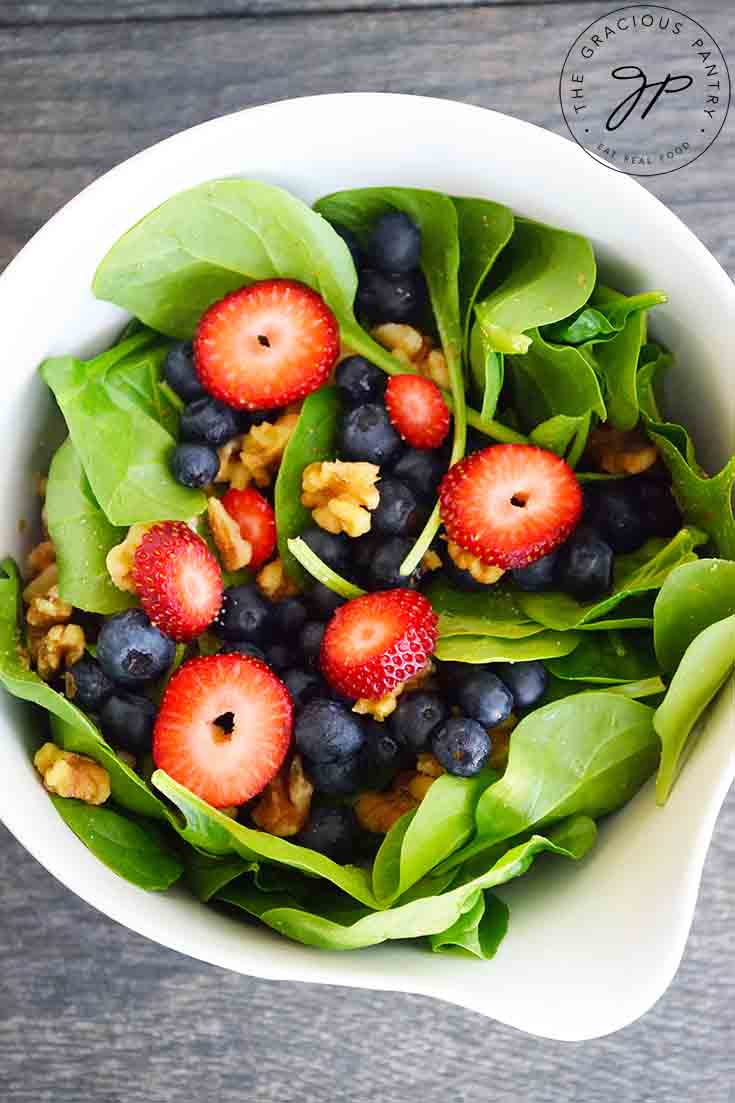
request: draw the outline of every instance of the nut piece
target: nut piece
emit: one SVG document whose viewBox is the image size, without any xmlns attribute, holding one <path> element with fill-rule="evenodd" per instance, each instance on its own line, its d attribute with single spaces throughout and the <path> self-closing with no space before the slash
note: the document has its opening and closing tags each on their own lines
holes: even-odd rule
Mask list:
<svg viewBox="0 0 735 1103">
<path fill-rule="evenodd" d="M 280 601 L 299 593 L 298 586 L 288 577 L 281 559 L 276 558 L 264 566 L 256 576 L 256 584 L 263 595 L 273 602 Z"/>
<path fill-rule="evenodd" d="M 62 600 L 59 596 L 57 585 L 53 585 L 44 596 L 32 597 L 26 616 L 27 622 L 30 626 L 38 628 L 46 628 L 50 626 L 62 624 L 70 619 L 73 609 L 72 605 Z"/>
<path fill-rule="evenodd" d="M 248 565 L 252 557 L 252 544 L 242 537 L 238 523 L 227 511 L 218 498 L 209 496 L 207 503 L 208 520 L 213 539 L 220 555 L 225 570 L 232 572 L 236 571 Z"/>
<path fill-rule="evenodd" d="M 49 680 L 59 669 L 63 663 L 66 667 L 70 667 L 82 657 L 85 647 L 85 636 L 84 631 L 78 624 L 58 624 L 48 630 L 41 640 L 36 653 L 36 661 L 38 674 L 44 680 Z"/>
<path fill-rule="evenodd" d="M 430 548 L 423 556 L 420 564 L 423 570 L 428 571 L 434 571 L 440 569 L 442 566 L 442 561 L 437 552 Z"/>
<path fill-rule="evenodd" d="M 655 464 L 659 455 L 655 447 L 638 429 L 622 431 L 603 425 L 592 430 L 587 441 L 586 452 L 591 462 L 602 471 L 610 474 L 633 475 L 640 474 Z"/>
<path fill-rule="evenodd" d="M 282 769 L 266 788 L 258 803 L 253 810 L 252 817 L 256 825 L 262 830 L 279 837 L 288 837 L 297 834 L 304 826 L 308 819 L 313 791 L 313 786 L 304 773 L 302 761 L 299 755 L 295 755 L 289 767 Z"/>
<path fill-rule="evenodd" d="M 243 436 L 234 438 L 219 449 L 220 468 L 215 479 L 216 482 L 227 482 L 236 489 L 243 489 L 253 482 L 259 487 L 267 487 L 271 482 L 274 474 L 280 464 L 285 449 L 299 419 L 298 412 L 281 415 L 275 423 L 263 422 L 254 426 Z"/>
<path fill-rule="evenodd" d="M 423 752 L 418 755 L 416 768 L 419 773 L 429 776 L 435 779 L 446 772 L 432 753 L 428 752 Z"/>
<path fill-rule="evenodd" d="M 359 698 L 351 710 L 359 715 L 371 715 L 377 722 L 382 722 L 390 716 L 396 709 L 399 697 L 405 692 L 410 692 L 422 688 L 435 673 L 435 666 L 430 660 L 422 670 L 394 688 L 391 692 L 379 699 Z"/>
<path fill-rule="evenodd" d="M 475 555 L 455 543 L 448 541 L 448 551 L 451 558 L 458 567 L 469 572 L 472 577 L 480 583 L 487 585 L 494 584 L 506 572 L 498 566 L 485 564 Z"/>
<path fill-rule="evenodd" d="M 376 834 L 386 834 L 397 820 L 406 813 L 415 809 L 420 801 L 404 789 L 392 788 L 386 791 L 367 791 L 360 796 L 353 807 L 358 822 L 363 829 Z"/>
<path fill-rule="evenodd" d="M 366 462 L 323 461 L 309 464 L 302 473 L 302 505 L 311 510 L 314 521 L 323 529 L 332 534 L 345 533 L 351 537 L 358 537 L 367 533 L 371 526 L 371 512 L 379 503 L 379 492 L 375 484 L 379 477 L 379 466 Z"/>
<path fill-rule="evenodd" d="M 34 756 L 34 765 L 42 777 L 45 789 L 62 797 L 75 798 L 93 805 L 103 804 L 109 797 L 111 792 L 109 775 L 106 769 L 88 757 L 61 750 L 52 743 L 46 742 Z"/>
<path fill-rule="evenodd" d="M 425 773 L 417 772 L 408 782 L 406 786 L 408 793 L 420 802 L 425 797 L 431 787 L 437 779 Z"/>
<path fill-rule="evenodd" d="M 404 361 L 420 374 L 430 379 L 443 389 L 449 389 L 451 385 L 445 357 L 442 351 L 434 348 L 432 338 L 423 335 L 411 326 L 394 323 L 387 323 L 376 327 L 372 331 L 372 336 L 398 359 Z"/>
<path fill-rule="evenodd" d="M 56 557 L 55 548 L 51 540 L 45 540 L 35 546 L 28 555 L 26 561 L 29 577 L 33 577 L 40 574 L 50 566 L 56 562 Z"/>
<path fill-rule="evenodd" d="M 511 733 L 519 722 L 518 717 L 512 712 L 502 723 L 490 729 L 488 733 L 491 739 L 491 753 L 487 763 L 490 768 L 503 772 L 507 766 Z"/>
<path fill-rule="evenodd" d="M 152 524 L 136 523 L 130 527 L 126 536 L 122 543 L 111 548 L 106 557 L 106 564 L 107 570 L 115 586 L 121 590 L 132 593 L 136 592 L 132 573 L 135 554 L 145 534 L 152 526 Z"/>
</svg>

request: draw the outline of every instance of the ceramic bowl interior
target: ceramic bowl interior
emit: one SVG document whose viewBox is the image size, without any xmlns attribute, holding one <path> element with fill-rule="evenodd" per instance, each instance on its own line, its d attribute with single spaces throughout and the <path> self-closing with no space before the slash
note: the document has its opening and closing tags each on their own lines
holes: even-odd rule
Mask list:
<svg viewBox="0 0 735 1103">
<path fill-rule="evenodd" d="M 59 440 L 60 426 L 35 368 L 49 354 L 94 352 L 110 341 L 126 318 L 118 309 L 94 300 L 88 288 L 96 265 L 119 234 L 171 194 L 204 180 L 233 174 L 254 177 L 285 186 L 308 202 L 337 188 L 376 184 L 410 185 L 501 200 L 519 213 L 581 232 L 592 240 L 606 281 L 629 292 L 660 287 L 669 293 L 670 303 L 656 310 L 654 334 L 677 354 L 669 385 L 669 410 L 691 428 L 705 464 L 720 464 L 733 445 L 732 334 L 735 290 L 723 270 L 679 220 L 633 180 L 600 166 L 573 143 L 519 121 L 471 106 L 416 97 L 360 94 L 293 100 L 242 112 L 188 130 L 129 160 L 86 189 L 44 227 L 0 277 L 4 378 L 0 428 L 6 460 L 0 475 L 0 544 L 4 552 L 21 554 L 30 535 L 19 533 L 18 521 L 35 513 L 34 480 Z M 74 892 L 115 920 L 163 945 L 241 973 L 290 981 L 313 981 L 416 992 L 447 999 L 537 1035 L 576 1040 L 609 1033 L 638 1017 L 660 996 L 676 972 L 692 918 L 703 863 L 718 810 L 735 772 L 732 692 L 724 691 L 706 721 L 705 730 L 665 810 L 656 809 L 650 786 L 602 828 L 598 846 L 583 863 L 545 862 L 503 893 L 511 906 L 511 930 L 496 959 L 488 963 L 433 955 L 411 944 L 389 944 L 351 954 L 327 953 L 282 940 L 268 930 L 245 925 L 201 906 L 182 891 L 149 895 L 113 875 L 76 840 L 58 817 L 38 782 L 28 756 L 39 728 L 33 711 L 3 694 L 0 698 L 0 814 L 10 830 L 43 865 Z"/>
</svg>

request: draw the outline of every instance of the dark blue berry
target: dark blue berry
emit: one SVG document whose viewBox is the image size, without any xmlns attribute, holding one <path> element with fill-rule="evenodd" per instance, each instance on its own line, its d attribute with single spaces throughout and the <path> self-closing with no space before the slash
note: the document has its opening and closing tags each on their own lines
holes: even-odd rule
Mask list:
<svg viewBox="0 0 735 1103">
<path fill-rule="evenodd" d="M 525 567 L 510 570 L 511 577 L 519 589 L 528 592 L 540 592 L 553 589 L 555 585 L 555 572 L 558 556 L 558 552 L 551 552 Z"/>
<path fill-rule="evenodd" d="M 65 679 L 66 694 L 77 706 L 86 711 L 96 712 L 102 704 L 112 692 L 114 687 L 113 683 L 104 672 L 98 662 L 91 656 L 85 654 L 70 667 Z"/>
<path fill-rule="evenodd" d="M 514 702 L 512 693 L 496 674 L 488 669 L 478 668 L 470 675 L 462 680 L 457 693 L 457 701 L 463 713 L 486 728 L 492 728 L 506 719 L 512 711 Z"/>
<path fill-rule="evenodd" d="M 416 754 L 426 750 L 432 733 L 445 722 L 449 715 L 449 708 L 445 699 L 437 693 L 426 691 L 420 691 L 403 695 L 389 721 L 391 733 L 400 744 Z"/>
<path fill-rule="evenodd" d="M 367 243 L 367 255 L 369 263 L 379 270 L 388 273 L 407 273 L 418 267 L 421 253 L 421 233 L 415 222 L 405 213 L 399 210 L 391 210 L 380 216 L 373 225 Z"/>
<path fill-rule="evenodd" d="M 473 777 L 485 766 L 492 749 L 491 739 L 483 726 L 475 720 L 465 717 L 451 718 L 446 724 L 436 732 L 432 740 L 432 748 L 434 755 L 447 772 L 462 777 Z"/>
<path fill-rule="evenodd" d="M 444 564 L 443 572 L 451 585 L 457 589 L 469 592 L 487 592 L 488 587 L 483 583 L 477 581 L 469 572 L 457 566 L 447 554 Z"/>
<path fill-rule="evenodd" d="M 297 718 L 294 727 L 294 742 L 297 749 L 313 763 L 344 761 L 357 755 L 362 748 L 365 738 L 362 725 L 357 716 L 340 703 L 329 698 L 319 697 L 309 702 Z"/>
<path fill-rule="evenodd" d="M 338 574 L 343 574 L 349 567 L 351 549 L 349 538 L 342 534 L 331 534 L 317 526 L 311 526 L 300 534 L 301 538 L 320 560 Z"/>
<path fill-rule="evenodd" d="M 421 516 L 417 499 L 407 485 L 395 478 L 387 477 L 380 480 L 378 486 L 380 497 L 379 504 L 371 513 L 371 531 L 385 536 L 406 536 L 417 531 Z"/>
<path fill-rule="evenodd" d="M 374 789 L 381 789 L 388 783 L 407 758 L 406 748 L 392 733 L 388 725 L 366 718 L 363 722 L 365 741 L 359 757 L 360 786 L 365 788 Z"/>
<path fill-rule="evenodd" d="M 208 445 L 192 443 L 184 443 L 176 446 L 171 453 L 170 464 L 171 473 L 176 481 L 185 486 L 198 489 L 208 485 L 213 481 L 219 469 L 219 459 L 216 450 Z"/>
<path fill-rule="evenodd" d="M 238 654 L 258 659 L 264 662 L 268 662 L 265 652 L 260 648 L 254 644 L 248 641 L 225 641 L 220 651 L 221 654 Z"/>
<path fill-rule="evenodd" d="M 317 792 L 330 796 L 345 796 L 355 793 L 361 783 L 360 757 L 356 755 L 346 760 L 335 761 L 317 762 L 305 759 L 304 764 L 305 771 Z"/>
<path fill-rule="evenodd" d="M 387 466 L 398 456 L 401 448 L 401 439 L 391 423 L 384 406 L 373 403 L 369 403 L 352 408 L 344 419 L 340 428 L 339 445 L 339 452 L 344 459 L 350 461 L 366 461 L 382 467 Z"/>
<path fill-rule="evenodd" d="M 132 609 L 112 616 L 105 621 L 99 633 L 97 644 L 97 659 L 105 674 L 116 683 L 126 687 L 135 687 L 161 676 L 172 663 L 175 655 L 175 643 L 154 627 L 142 609 Z"/>
<path fill-rule="evenodd" d="M 213 626 L 214 631 L 223 639 L 237 641 L 260 642 L 270 634 L 272 606 L 266 602 L 254 585 L 241 585 L 224 590 L 222 605 Z"/>
<path fill-rule="evenodd" d="M 355 268 L 359 270 L 363 261 L 362 251 L 356 236 L 352 231 L 338 223 L 332 223 L 332 228 L 345 243 L 352 257 Z"/>
<path fill-rule="evenodd" d="M 539 660 L 514 663 L 494 663 L 493 670 L 512 693 L 515 710 L 524 711 L 533 707 L 540 701 L 544 694 L 548 683 L 548 675 L 543 663 Z"/>
<path fill-rule="evenodd" d="M 278 639 L 294 640 L 308 618 L 307 610 L 303 601 L 297 598 L 288 598 L 277 603 L 272 610 L 271 618 L 273 635 Z"/>
<path fill-rule="evenodd" d="M 439 483 L 446 470 L 446 464 L 437 450 L 429 450 L 407 449 L 394 465 L 393 475 L 407 485 L 419 501 L 432 503 L 436 500 Z"/>
<path fill-rule="evenodd" d="M 308 823 L 294 840 L 297 844 L 322 853 L 336 862 L 345 863 L 352 858 L 357 847 L 358 835 L 357 825 L 352 809 L 344 805 L 332 806 L 313 807 Z"/>
<path fill-rule="evenodd" d="M 107 741 L 116 747 L 121 747 L 137 756 L 151 750 L 152 734 L 157 711 L 155 704 L 147 697 L 126 693 L 114 693 L 105 702 L 99 712 L 101 729 Z"/>
<path fill-rule="evenodd" d="M 596 507 L 590 521 L 597 529 L 602 537 L 612 548 L 614 553 L 624 553 L 633 551 L 640 547 L 645 539 L 644 520 L 640 513 L 640 507 L 627 485 L 627 480 L 621 480 L 598 491 Z"/>
<path fill-rule="evenodd" d="M 581 601 L 588 601 L 602 596 L 608 592 L 612 586 L 613 566 L 613 551 L 609 544 L 603 540 L 593 528 L 585 525 L 579 527 L 566 543 L 560 549 L 556 571 L 556 584 L 560 589 Z"/>
<path fill-rule="evenodd" d="M 292 698 L 295 709 L 300 709 L 324 690 L 321 680 L 315 673 L 296 668 L 284 672 L 281 677 Z"/>
<path fill-rule="evenodd" d="M 645 476 L 640 476 L 630 480 L 631 486 L 647 537 L 671 537 L 682 527 L 682 518 L 669 485 L 661 480 Z"/>
<path fill-rule="evenodd" d="M 485 670 L 485 666 L 453 661 L 446 661 L 437 663 L 439 677 L 444 694 L 452 701 L 456 701 L 459 689 L 465 680 L 475 673 Z"/>
<path fill-rule="evenodd" d="M 218 447 L 237 435 L 240 430 L 236 412 L 213 397 L 204 397 L 188 404 L 181 413 L 180 422 L 180 436 L 182 441 L 208 444 L 213 447 Z"/>
<path fill-rule="evenodd" d="M 291 665 L 293 661 L 293 656 L 289 647 L 284 643 L 276 642 L 267 647 L 265 653 L 267 663 L 274 671 L 279 672 L 287 670 Z"/>
<path fill-rule="evenodd" d="M 306 596 L 311 616 L 318 620 L 325 621 L 329 620 L 337 609 L 345 603 L 346 599 L 330 589 L 321 582 L 317 582 L 309 591 Z"/>
<path fill-rule="evenodd" d="M 419 565 L 410 575 L 402 575 L 399 568 L 414 545 L 410 538 L 395 537 L 377 545 L 374 555 L 368 566 L 367 581 L 367 588 L 373 590 L 382 590 L 400 588 L 416 589 L 421 581 L 422 571 Z"/>
<path fill-rule="evenodd" d="M 165 380 L 175 393 L 186 403 L 205 397 L 206 393 L 198 377 L 194 366 L 193 347 L 191 342 L 178 342 L 171 347 L 165 359 L 163 367 L 163 375 Z"/>
<path fill-rule="evenodd" d="M 327 624 L 316 621 L 308 621 L 302 628 L 298 640 L 298 647 L 301 652 L 305 664 L 308 669 L 315 670 L 319 669 L 319 657 L 321 644 Z"/>
<path fill-rule="evenodd" d="M 335 380 L 340 396 L 349 407 L 381 400 L 384 394 L 388 378 L 382 370 L 362 356 L 354 355 L 344 359 L 337 365 Z"/>
<path fill-rule="evenodd" d="M 418 322 L 427 304 L 427 294 L 425 282 L 420 271 L 416 270 L 403 274 L 389 274 L 373 269 L 364 269 L 360 274 L 355 304 L 357 316 L 362 323 L 369 325 L 388 322 L 403 323 Z"/>
</svg>

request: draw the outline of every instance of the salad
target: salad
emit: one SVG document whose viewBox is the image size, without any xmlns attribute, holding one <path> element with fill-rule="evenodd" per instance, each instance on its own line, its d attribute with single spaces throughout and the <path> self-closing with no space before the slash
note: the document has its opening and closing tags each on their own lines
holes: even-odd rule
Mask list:
<svg viewBox="0 0 735 1103">
<path fill-rule="evenodd" d="M 525 873 L 536 859 L 579 861 L 594 846 L 598 820 L 624 806 L 654 773 L 658 803 L 666 802 L 698 720 L 735 666 L 735 457 L 716 475 L 702 471 L 686 428 L 665 419 L 657 397 L 672 354 L 647 336 L 647 312 L 667 299 L 660 290 L 628 295 L 599 281 L 591 243 L 576 234 L 523 218 L 498 203 L 400 187 L 338 191 L 309 207 L 277 186 L 229 178 L 176 194 L 115 243 L 98 268 L 92 290 L 133 316 L 116 343 L 89 361 L 57 356 L 40 365 L 69 432 L 41 482 L 43 532 L 21 573 L 5 559 L 0 580 L 0 680 L 7 691 L 40 707 L 36 769 L 61 818 L 103 863 L 135 885 L 159 892 L 181 881 L 202 901 L 317 948 L 348 949 L 413 937 L 432 949 L 492 957 L 508 928 L 508 906 L 491 890 Z"/>
</svg>

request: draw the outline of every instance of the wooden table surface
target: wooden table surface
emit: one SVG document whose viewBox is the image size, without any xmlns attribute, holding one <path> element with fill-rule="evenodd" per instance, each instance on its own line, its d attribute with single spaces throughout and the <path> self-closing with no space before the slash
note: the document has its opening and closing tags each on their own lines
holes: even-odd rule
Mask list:
<svg viewBox="0 0 735 1103">
<path fill-rule="evenodd" d="M 467 1012 L 423 998 L 257 981 L 223 972 L 162 949 L 106 919 L 63 889 L 0 827 L 0 1098 L 3 1103 L 187 1103 L 207 1098 L 220 1103 L 333 1103 L 395 1103 L 504 1100 L 564 1103 L 725 1103 L 735 1099 L 735 990 L 732 871 L 735 867 L 735 799 L 731 796 L 721 815 L 706 867 L 696 919 L 682 967 L 670 990 L 643 1020 L 608 1039 L 573 1046 L 531 1039 Z M 0 1 L 0 266 L 6 264 L 45 220 L 90 181 L 122 159 L 189 125 L 251 104 L 328 91 L 399 91 L 441 96 L 489 106 L 564 133 L 556 90 L 562 58 L 579 31 L 614 3 L 478 3 L 473 0 L 143 0 Z M 735 271 L 735 238 L 732 212 L 735 128 L 730 120 L 714 148 L 687 169 L 646 182 L 697 233 L 732 276 Z M 728 49 L 735 31 L 733 0 L 679 0 Z"/>
</svg>

